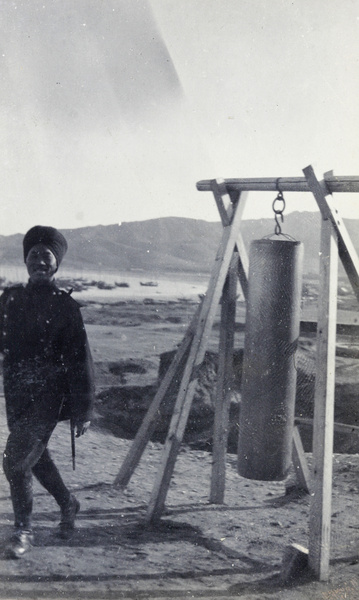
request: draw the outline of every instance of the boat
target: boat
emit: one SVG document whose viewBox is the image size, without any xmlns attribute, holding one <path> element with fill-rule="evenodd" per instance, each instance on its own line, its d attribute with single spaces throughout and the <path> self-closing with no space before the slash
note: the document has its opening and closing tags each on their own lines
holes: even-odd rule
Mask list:
<svg viewBox="0 0 359 600">
<path fill-rule="evenodd" d="M 153 281 L 150 281 L 146 282 L 140 282 L 140 284 L 141 286 L 156 287 L 158 286 L 158 282 Z"/>
<path fill-rule="evenodd" d="M 105 290 L 111 290 L 115 288 L 115 286 L 111 284 L 107 283 L 103 281 L 98 281 L 97 284 L 98 289 Z"/>
</svg>

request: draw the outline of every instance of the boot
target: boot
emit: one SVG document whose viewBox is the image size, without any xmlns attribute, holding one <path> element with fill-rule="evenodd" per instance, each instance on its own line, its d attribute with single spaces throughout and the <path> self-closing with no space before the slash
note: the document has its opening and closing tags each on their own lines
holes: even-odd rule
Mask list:
<svg viewBox="0 0 359 600">
<path fill-rule="evenodd" d="M 72 493 L 69 500 L 67 504 L 61 511 L 61 520 L 59 526 L 59 536 L 64 539 L 69 539 L 74 532 L 75 526 L 75 520 L 76 516 L 80 509 L 80 503 Z"/>
<path fill-rule="evenodd" d="M 31 548 L 33 541 L 33 535 L 31 530 L 16 529 L 13 535 L 8 542 L 5 548 L 5 557 L 11 559 L 19 559 Z"/>
</svg>

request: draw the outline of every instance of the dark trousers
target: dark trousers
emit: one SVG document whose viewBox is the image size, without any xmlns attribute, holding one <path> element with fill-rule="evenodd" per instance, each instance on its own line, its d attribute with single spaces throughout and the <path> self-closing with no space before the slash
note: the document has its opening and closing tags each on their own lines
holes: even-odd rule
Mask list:
<svg viewBox="0 0 359 600">
<path fill-rule="evenodd" d="M 51 423 L 38 421 L 32 422 L 26 419 L 20 419 L 11 429 L 3 456 L 3 465 L 5 474 L 9 482 L 15 521 L 15 527 L 22 529 L 31 529 L 31 520 L 33 503 L 32 474 L 36 477 L 40 483 L 55 499 L 61 509 L 65 507 L 69 500 L 71 494 L 65 485 L 57 468 L 53 461 L 47 448 L 48 442 L 57 422 Z"/>
</svg>

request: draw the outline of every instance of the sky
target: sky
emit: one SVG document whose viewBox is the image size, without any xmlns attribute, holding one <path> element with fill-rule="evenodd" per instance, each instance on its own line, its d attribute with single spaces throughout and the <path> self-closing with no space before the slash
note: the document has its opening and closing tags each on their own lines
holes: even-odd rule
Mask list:
<svg viewBox="0 0 359 600">
<path fill-rule="evenodd" d="M 312 164 L 319 179 L 329 169 L 337 175 L 359 175 L 359 30 L 359 0 L 155 0 L 0 0 L 0 38 L 1 206 L 0 235 L 23 233 L 34 224 L 46 224 L 65 229 L 173 216 L 213 220 L 220 219 L 212 195 L 195 189 L 197 180 L 222 178 L 303 176 L 302 169 Z M 251 192 L 245 214 L 247 218 L 270 217 L 273 194 Z M 311 194 L 285 194 L 287 211 L 317 209 Z M 337 198 L 343 217 L 359 218 L 359 195 L 346 194 Z"/>
</svg>

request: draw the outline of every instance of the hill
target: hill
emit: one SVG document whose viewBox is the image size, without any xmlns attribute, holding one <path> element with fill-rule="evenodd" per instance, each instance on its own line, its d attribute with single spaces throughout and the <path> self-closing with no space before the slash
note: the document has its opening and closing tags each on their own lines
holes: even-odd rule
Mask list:
<svg viewBox="0 0 359 600">
<path fill-rule="evenodd" d="M 143 221 L 125 222 L 120 225 L 96 226 L 62 230 L 69 243 L 69 249 L 66 259 L 66 268 L 81 271 L 120 271 L 141 270 L 145 272 L 193 272 L 206 273 L 210 271 L 216 254 L 222 230 L 221 222 L 212 222 L 187 218 L 167 217 Z M 320 238 L 320 213 L 304 212 L 293 212 L 286 216 L 282 227 L 283 232 L 303 242 L 305 249 L 305 258 L 304 271 L 308 274 L 315 274 L 318 270 L 318 258 Z M 22 250 L 22 234 L 0 236 L 0 260 L 2 266 L 19 266 L 23 265 Z M 274 219 L 243 220 L 242 233 L 247 248 L 253 239 L 259 239 L 274 233 Z M 359 220 L 348 219 L 346 225 L 358 252 L 359 249 Z"/>
</svg>

